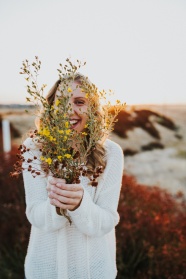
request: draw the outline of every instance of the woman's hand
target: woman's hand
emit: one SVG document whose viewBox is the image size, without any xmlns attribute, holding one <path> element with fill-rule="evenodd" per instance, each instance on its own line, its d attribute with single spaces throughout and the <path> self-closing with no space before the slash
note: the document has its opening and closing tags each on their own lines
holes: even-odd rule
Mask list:
<svg viewBox="0 0 186 279">
<path fill-rule="evenodd" d="M 56 178 L 52 177 L 48 177 L 48 184 L 46 189 L 47 189 L 51 204 L 62 209 L 67 209 L 72 211 L 78 208 L 80 204 L 83 197 L 84 190 L 81 184 L 66 184 L 65 180 L 63 179 Z"/>
</svg>

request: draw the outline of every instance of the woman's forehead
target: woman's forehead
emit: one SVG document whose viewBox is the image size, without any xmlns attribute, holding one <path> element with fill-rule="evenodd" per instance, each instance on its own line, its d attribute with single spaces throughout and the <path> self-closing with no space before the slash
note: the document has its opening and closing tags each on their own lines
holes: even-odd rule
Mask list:
<svg viewBox="0 0 186 279">
<path fill-rule="evenodd" d="M 72 90 L 71 94 L 73 98 L 74 97 L 85 97 L 85 92 L 83 92 L 80 84 L 76 82 L 72 82 L 71 81 L 70 86 Z"/>
<path fill-rule="evenodd" d="M 70 81 L 67 85 L 66 83 L 66 88 L 64 92 L 63 89 L 64 90 L 62 85 L 59 85 L 59 87 L 56 92 L 56 96 L 59 97 L 61 96 L 61 94 L 60 90 L 62 90 L 65 95 L 68 94 L 72 97 L 85 97 L 85 93 L 83 91 L 79 82 L 74 81 Z"/>
</svg>

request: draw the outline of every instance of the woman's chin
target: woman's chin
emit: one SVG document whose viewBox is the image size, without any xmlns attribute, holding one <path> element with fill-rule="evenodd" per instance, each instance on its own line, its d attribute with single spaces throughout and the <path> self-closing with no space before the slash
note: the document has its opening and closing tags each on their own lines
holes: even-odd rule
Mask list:
<svg viewBox="0 0 186 279">
<path fill-rule="evenodd" d="M 82 132 L 83 130 L 82 126 L 81 128 L 81 123 L 77 123 L 76 125 L 72 126 L 72 129 L 78 133 Z"/>
</svg>

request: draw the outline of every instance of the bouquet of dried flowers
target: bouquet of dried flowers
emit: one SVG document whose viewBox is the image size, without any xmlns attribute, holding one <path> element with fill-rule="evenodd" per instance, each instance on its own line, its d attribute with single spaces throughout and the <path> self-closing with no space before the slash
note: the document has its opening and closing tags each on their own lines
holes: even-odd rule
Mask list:
<svg viewBox="0 0 186 279">
<path fill-rule="evenodd" d="M 78 133 L 75 129 L 71 129 L 72 122 L 69 118 L 69 113 L 73 110 L 69 101 L 72 94 L 71 84 L 77 74 L 80 67 L 87 63 L 82 64 L 78 59 L 75 65 L 67 58 L 65 65 L 60 64 L 60 68 L 58 70 L 60 82 L 56 94 L 56 98 L 51 106 L 44 96 L 45 83 L 39 88 L 37 79 L 41 65 L 41 62 L 36 55 L 34 62 L 30 65 L 28 60 L 23 61 L 20 74 L 26 75 L 28 97 L 27 101 L 34 104 L 37 112 L 36 115 L 39 119 L 38 129 L 30 133 L 30 136 L 38 146 L 41 153 L 40 159 L 32 154 L 32 151 L 23 144 L 19 146 L 20 153 L 17 154 L 18 160 L 14 166 L 14 172 L 11 173 L 11 176 L 16 177 L 23 171 L 28 171 L 35 177 L 42 174 L 47 175 L 49 174 L 55 177 L 65 179 L 67 183 L 80 183 L 80 176 L 89 176 L 91 186 L 97 186 L 97 179 L 102 172 L 102 166 L 98 166 L 92 171 L 90 176 L 90 171 L 87 167 L 87 158 L 95 147 L 97 143 L 102 141 L 111 132 L 118 113 L 123 109 L 124 105 L 117 101 L 116 105 L 112 107 L 112 113 L 110 113 L 111 103 L 102 106 L 102 111 L 98 113 L 100 109 L 100 100 L 106 99 L 106 91 L 99 91 L 97 87 L 89 81 L 87 77 L 81 80 L 81 85 L 78 85 L 85 94 L 85 98 L 88 98 L 87 122 L 82 132 Z M 30 158 L 25 160 L 24 153 L 30 151 Z M 38 160 L 40 163 L 41 168 L 38 168 Z M 67 217 L 64 211 L 62 213 Z"/>
</svg>

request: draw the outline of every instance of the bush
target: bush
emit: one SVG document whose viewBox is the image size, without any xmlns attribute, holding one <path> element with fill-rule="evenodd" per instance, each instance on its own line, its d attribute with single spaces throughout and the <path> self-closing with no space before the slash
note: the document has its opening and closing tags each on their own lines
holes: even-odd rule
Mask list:
<svg viewBox="0 0 186 279">
<path fill-rule="evenodd" d="M 124 175 L 122 183 L 122 188 L 119 206 L 120 222 L 116 229 L 117 237 L 117 244 L 118 278 L 132 279 L 137 278 L 142 279 L 157 279 L 186 278 L 186 202 L 182 194 L 178 193 L 177 198 L 165 191 L 157 187 L 151 187 L 139 185 L 135 182 L 134 178 L 125 176 Z"/>
<path fill-rule="evenodd" d="M 0 175 L 0 185 L 1 189 L 0 194 L 0 222 L 1 226 L 0 235 L 1 242 L 0 251 L 0 278 L 5 279 L 17 279 L 24 278 L 24 260 L 26 252 L 29 236 L 30 227 L 29 223 L 26 218 L 25 211 L 25 199 L 23 183 L 22 177 L 15 180 L 9 177 L 9 172 L 13 170 L 13 165 L 16 160 L 15 154 L 17 153 L 17 148 L 13 148 L 12 152 L 5 156 L 3 153 L 0 154 L 1 158 Z"/>
</svg>

